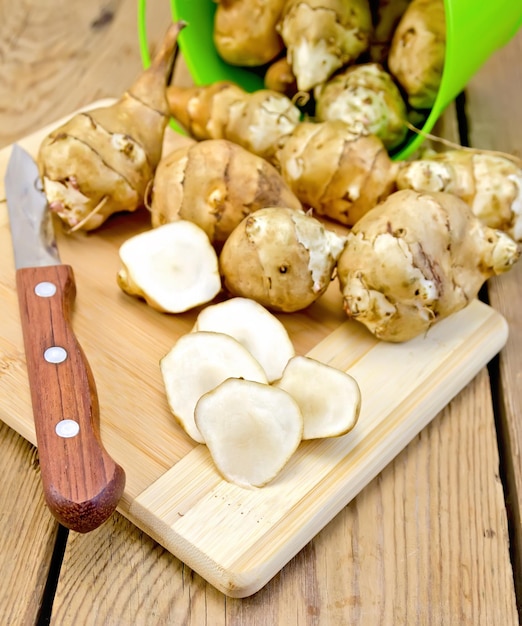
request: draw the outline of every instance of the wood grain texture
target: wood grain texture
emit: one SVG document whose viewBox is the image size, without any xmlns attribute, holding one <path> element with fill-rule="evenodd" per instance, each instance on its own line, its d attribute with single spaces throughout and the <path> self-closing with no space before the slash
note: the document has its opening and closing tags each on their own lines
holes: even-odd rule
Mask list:
<svg viewBox="0 0 522 626">
<path fill-rule="evenodd" d="M 12 626 L 24 626 L 35 623 L 43 596 L 58 527 L 56 520 L 52 517 L 45 505 L 41 484 L 37 452 L 34 447 L 3 422 L 3 414 L 0 412 L 0 475 L 2 476 L 0 490 L 0 535 L 2 539 L 2 549 L 0 553 L 0 623 Z M 2 359 L 1 376 L 9 375 Z"/>
<path fill-rule="evenodd" d="M 335 280 L 320 301 L 306 310 L 282 317 L 297 351 L 352 373 L 361 388 L 362 408 L 358 426 L 345 437 L 303 443 L 278 478 L 268 487 L 250 492 L 221 480 L 205 447 L 191 444 L 168 410 L 158 362 L 178 336 L 192 328 L 198 311 L 191 311 L 182 316 L 162 316 L 142 302 L 121 295 L 114 281 L 119 264 L 118 249 L 123 227 L 144 227 L 139 217 L 129 213 L 96 232 L 57 237 L 60 253 L 74 268 L 78 292 L 87 296 L 77 307 L 74 322 L 78 337 L 89 356 L 99 393 L 103 440 L 116 462 L 125 468 L 127 481 L 119 510 L 226 594 L 240 598 L 256 592 L 350 500 L 452 399 L 503 346 L 507 330 L 501 316 L 479 301 L 433 327 L 428 334 L 403 344 L 380 343 L 355 321 L 343 321 L 340 291 Z M 12 397 L 25 382 L 24 375 L 3 382 L 3 395 Z M 30 412 L 20 397 L 10 426 L 16 427 Z M 42 132 L 23 140 L 25 147 L 34 155 Z M 9 251 L 9 232 L 6 224 L 0 231 L 1 248 Z M 139 355 L 140 365 L 114 369 L 114 364 L 131 364 Z M 7 282 L 11 270 L 8 258 L 2 275 Z M 98 290 L 88 286 L 94 275 L 99 282 Z M 1 343 L 12 349 L 9 338 L 2 336 Z M 0 155 L 0 171 L 6 160 L 5 150 Z M 307 332 L 292 332 L 296 324 Z M 115 267 L 109 278 L 105 270 Z"/>
<path fill-rule="evenodd" d="M 96 0 L 89 2 L 74 0 L 65 4 L 60 0 L 49 0 L 45 2 L 0 0 L 0 112 L 3 116 L 0 131 L 0 146 L 6 145 L 79 108 L 101 98 L 117 96 L 128 87 L 141 70 L 137 31 L 137 3 L 133 0 Z M 148 13 L 150 50 L 155 51 L 170 22 L 170 8 L 167 0 L 157 0 L 149 3 Z"/>
<path fill-rule="evenodd" d="M 44 493 L 48 507 L 59 522 L 66 527 L 77 532 L 88 532 L 103 523 L 115 511 L 124 489 L 125 477 L 123 469 L 108 454 L 101 441 L 99 407 L 96 385 L 87 357 L 76 337 L 72 322 L 72 312 L 76 295 L 76 288 L 73 269 L 67 265 L 52 265 L 48 267 L 28 267 L 18 269 L 16 276 L 18 299 L 35 428 Z M 79 431 L 73 436 L 58 436 L 57 425 L 65 420 L 74 421 Z M 46 351 L 52 348 L 65 350 L 65 358 L 57 363 L 45 358 Z M 39 296 L 36 287 L 44 282 L 55 287 L 53 295 Z"/>
<path fill-rule="evenodd" d="M 260 592 L 243 600 L 226 598 L 120 515 L 90 534 L 70 536 L 55 604 L 53 624 L 232 624 L 236 625 L 293 624 L 371 624 L 407 623 L 466 624 L 517 623 L 506 533 L 502 488 L 498 478 L 498 459 L 487 375 L 484 370 L 403 452 Z M 1 26 L 10 36 L 2 38 L 2 61 L 7 58 L 6 47 L 16 45 L 24 61 L 0 66 L 1 81 L 0 106 L 2 140 L 6 144 L 83 105 L 123 89 L 138 70 L 139 63 L 134 28 L 134 2 L 116 2 L 116 18 L 105 25 L 104 48 L 94 47 L 90 38 L 80 39 L 88 24 L 82 16 L 79 2 L 70 2 L 71 12 L 64 12 L 57 0 L 46 2 L 46 9 L 39 3 L 0 0 Z M 22 26 L 15 30 L 6 15 L 31 10 L 42 31 L 29 36 Z M 158 40 L 168 8 L 164 2 L 149 3 L 149 18 L 153 42 Z M 43 42 L 52 30 L 63 30 L 63 54 L 47 60 Z M 18 335 L 17 321 L 2 315 L 10 337 Z M 2 302 L 10 302 L 12 283 L 0 284 Z M 16 369 L 17 354 L 8 349 L 2 362 Z M 55 90 L 41 90 L 35 66 Z M 24 66 L 31 70 L 33 91 L 27 92 L 28 74 L 18 76 Z M 104 280 L 102 275 L 88 281 L 97 294 Z M 307 337 L 307 326 L 296 324 L 295 332 Z M 1 569 L 10 564 L 10 553 L 4 553 Z M 88 257 L 88 244 L 82 243 L 80 256 Z M 74 38 L 84 41 L 85 47 L 78 51 Z M 12 591 L 6 600 L 15 607 Z M 74 55 L 67 53 L 67 46 L 78 52 Z M 30 98 L 32 106 L 20 106 Z"/>
<path fill-rule="evenodd" d="M 137 45 L 136 12 L 134 0 L 111 0 L 86 3 L 76 0 L 64 4 L 59 0 L 44 2 L 0 0 L 0 146 L 5 146 L 38 128 L 100 97 L 119 93 L 142 69 Z M 13 398 L 3 404 L 0 413 L 0 463 L 2 478 L 0 493 L 0 531 L 2 538 L 0 557 L 0 622 L 12 626 L 32 624 L 36 622 L 47 578 L 58 525 L 44 503 L 37 453 L 31 442 L 31 432 L 23 432 L 23 438 L 5 424 L 5 413 L 13 414 Z M 149 9 L 151 49 L 156 49 L 170 16 L 168 2 L 154 2 Z M 12 317 L 3 306 L 10 298 L 14 284 L 14 272 L 7 282 L 0 283 L 0 299 L 2 303 L 2 326 L 10 337 L 19 337 L 20 330 L 18 312 Z M 9 377 L 18 370 L 19 354 L 1 349 L 1 377 Z M 21 389 L 16 392 L 25 396 L 27 389 Z"/>
<path fill-rule="evenodd" d="M 321 532 L 294 557 L 261 591 L 245 599 L 227 598 L 122 517 L 114 517 L 108 525 L 86 536 L 73 535 L 69 541 L 52 623 L 143 625 L 151 624 L 266 626 L 277 624 L 320 626 L 387 626 L 391 624 L 461 624 L 483 626 L 500 623 L 512 626 L 518 625 L 510 567 L 506 559 L 507 528 L 499 477 L 487 373 L 483 372 Z M 80 568 L 88 572 L 88 581 L 77 578 Z M 114 579 L 116 561 L 118 577 Z"/>
<path fill-rule="evenodd" d="M 520 262 L 510 273 L 489 282 L 489 295 L 492 305 L 506 316 L 510 327 L 510 337 L 500 356 L 499 363 L 500 384 L 499 393 L 500 426 L 503 445 L 502 455 L 505 462 L 507 483 L 507 500 L 513 527 L 512 541 L 516 572 L 516 581 L 520 599 L 522 595 L 522 423 L 520 418 L 522 414 L 522 320 L 520 312 L 520 304 L 522 297 L 522 266 Z M 471 121 L 469 130 L 470 142 L 474 147 L 504 151 L 522 158 L 522 65 L 520 61 L 522 54 L 522 29 L 512 40 L 489 60 L 478 75 L 471 81 L 467 91 L 467 107 Z"/>
</svg>

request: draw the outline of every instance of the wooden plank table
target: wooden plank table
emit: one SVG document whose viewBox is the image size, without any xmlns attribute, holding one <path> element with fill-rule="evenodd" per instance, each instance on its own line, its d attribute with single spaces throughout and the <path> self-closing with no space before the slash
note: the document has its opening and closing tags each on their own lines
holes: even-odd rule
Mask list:
<svg viewBox="0 0 522 626">
<path fill-rule="evenodd" d="M 41 496 L 36 450 L 13 431 L 0 423 L 1 467 L 0 528 L 4 544 L 0 556 L 0 624 L 135 624 L 235 625 L 450 624 L 517 625 L 522 569 L 520 426 L 521 405 L 522 337 L 518 303 L 522 301 L 522 265 L 488 285 L 491 304 L 508 318 L 511 333 L 507 344 L 489 371 L 485 369 L 347 506 L 259 592 L 245 599 L 227 598 L 120 515 L 86 536 L 63 532 L 48 513 Z M 75 0 L 68 3 L 0 0 L 0 148 L 97 99 L 119 94 L 140 70 L 134 1 L 87 3 Z M 522 33 L 492 57 L 466 89 L 465 111 L 469 144 L 520 154 L 522 119 Z M 170 17 L 168 2 L 150 3 L 148 14 L 151 47 L 158 42 Z M 452 105 L 437 127 L 437 132 L 454 140 L 458 135 L 455 109 Z"/>
</svg>

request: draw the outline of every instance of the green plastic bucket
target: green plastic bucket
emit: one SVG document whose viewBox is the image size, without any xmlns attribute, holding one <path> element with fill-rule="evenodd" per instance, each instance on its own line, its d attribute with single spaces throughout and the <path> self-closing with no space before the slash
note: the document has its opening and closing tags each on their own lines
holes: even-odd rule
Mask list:
<svg viewBox="0 0 522 626">
<path fill-rule="evenodd" d="M 509 41 L 522 25 L 522 0 L 499 0 L 479 3 L 475 0 L 444 0 L 446 15 L 446 55 L 441 84 L 434 104 L 426 118 L 421 131 L 429 133 L 444 110 L 464 88 L 469 80 L 490 56 Z M 218 55 L 213 43 L 213 22 L 216 5 L 215 0 L 171 0 L 172 17 L 174 21 L 182 19 L 189 25 L 180 33 L 179 44 L 188 68 L 195 84 L 203 85 L 222 80 L 234 81 L 250 92 L 263 87 L 262 78 L 253 71 L 228 65 Z M 150 63 L 146 32 L 146 0 L 138 0 L 138 23 L 141 53 L 145 67 Z M 425 138 L 413 132 L 406 145 L 392 157 L 397 160 L 405 159 L 417 149 Z"/>
</svg>

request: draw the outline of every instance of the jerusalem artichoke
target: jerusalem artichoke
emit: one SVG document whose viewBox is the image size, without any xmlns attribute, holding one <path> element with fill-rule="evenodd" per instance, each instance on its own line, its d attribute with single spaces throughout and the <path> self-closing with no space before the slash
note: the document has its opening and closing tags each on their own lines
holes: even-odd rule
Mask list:
<svg viewBox="0 0 522 626">
<path fill-rule="evenodd" d="M 325 292 L 331 281 L 336 262 L 345 242 L 345 237 L 326 229 L 321 222 L 306 213 L 282 207 L 269 207 L 259 210 L 247 217 L 234 229 L 224 245 L 219 258 L 220 268 L 225 288 L 233 295 L 251 298 L 271 310 L 286 312 L 301 310 L 312 304 Z"/>
<path fill-rule="evenodd" d="M 301 203 L 334 220 L 346 225 L 352 225 L 368 210 L 393 191 L 398 164 L 391 160 L 381 140 L 372 134 L 362 135 L 353 132 L 345 121 L 335 120 L 323 122 L 307 122 L 299 120 L 299 111 L 284 94 L 266 91 L 250 94 L 230 83 L 219 83 L 208 87 L 184 88 L 168 87 L 167 92 L 173 116 L 197 139 L 226 138 L 265 158 L 274 164 Z"/>
<path fill-rule="evenodd" d="M 221 281 L 218 266 L 218 258 L 204 231 L 195 224 L 186 220 L 180 220 L 154 229 L 150 229 L 133 236 L 125 241 L 120 247 L 119 252 L 121 267 L 116 276 L 118 286 L 127 294 L 144 300 L 153 308 L 161 312 L 172 313 L 180 313 L 210 301 L 221 291 Z"/>
<path fill-rule="evenodd" d="M 476 295 L 487 278 L 508 271 L 520 257 L 520 247 L 504 232 L 486 227 L 471 211 L 466 203 L 455 195 L 443 192 L 431 193 L 419 193 L 412 190 L 401 190 L 392 194 L 382 203 L 367 213 L 353 228 L 347 237 L 347 243 L 339 259 L 337 269 L 346 312 L 348 316 L 362 323 L 379 339 L 394 342 L 402 342 L 426 332 L 433 324 L 466 306 Z"/>
<path fill-rule="evenodd" d="M 266 206 L 285 206 L 295 209 L 302 209 L 301 204 L 275 168 L 266 160 L 225 139 L 201 141 L 172 152 L 164 157 L 159 163 L 153 183 L 151 209 L 151 218 L 153 227 L 180 219 L 186 219 L 195 223 L 206 232 L 210 240 L 217 248 L 221 247 L 231 232 L 246 215 Z"/>
<path fill-rule="evenodd" d="M 232 65 L 245 66 L 258 66 L 266 64 L 278 55 L 283 50 L 283 43 L 276 28 L 285 0 L 215 0 L 218 4 L 214 18 L 213 38 L 217 52 L 224 60 Z"/>
<path fill-rule="evenodd" d="M 426 109 L 433 107 L 440 85 L 444 64 L 446 48 L 446 29 L 444 0 L 413 0 L 406 9 L 394 33 L 388 59 L 388 65 L 391 73 L 406 92 L 408 101 L 413 108 Z"/>
<path fill-rule="evenodd" d="M 372 29 L 372 18 L 368 0 L 287 0 L 278 27 L 287 49 L 287 57 L 297 81 L 298 90 L 307 91 L 325 81 L 338 69 L 354 61 L 368 48 Z"/>
<path fill-rule="evenodd" d="M 171 86 L 167 88 L 167 97 L 173 117 L 196 139 L 227 139 L 264 158 L 271 159 L 281 141 L 298 123 L 301 114 L 298 108 L 285 95 L 269 90 L 260 90 L 253 93 L 248 93 L 235 84 L 225 81 L 221 81 L 209 86 L 195 87 L 183 87 Z"/>
<path fill-rule="evenodd" d="M 169 120 L 169 111 L 165 93 L 166 84 L 177 45 L 177 36 L 184 23 L 178 22 L 169 28 L 160 50 L 149 68 L 142 73 L 126 93 L 113 105 L 78 113 L 63 125 L 53 130 L 42 142 L 38 156 L 38 163 L 50 208 L 72 229 L 92 230 L 98 227 L 113 213 L 121 211 L 133 211 L 143 205 L 145 193 L 160 158 L 164 133 Z"/>
<path fill-rule="evenodd" d="M 506 155 L 460 149 L 455 149 L 427 156 L 423 159 L 402 163 L 397 178 L 398 189 L 412 189 L 422 192 L 446 191 L 457 195 L 469 204 L 474 214 L 490 227 L 506 231 L 515 241 L 522 241 L 522 170 L 520 165 Z"/>
<path fill-rule="evenodd" d="M 351 66 L 337 74 L 325 83 L 316 87 L 314 91 L 316 104 L 315 115 L 317 120 L 322 121 L 340 119 L 347 123 L 355 134 L 373 134 L 379 137 L 388 150 L 393 149 L 404 140 L 407 132 L 407 114 L 406 105 L 400 92 L 390 75 L 378 63 L 366 63 Z"/>
<path fill-rule="evenodd" d="M 320 123 L 301 122 L 286 139 L 276 155 L 277 163 L 283 177 L 303 204 L 312 207 L 319 214 L 345 225 L 352 226 L 369 210 L 393 191 L 398 164 L 391 160 L 383 144 L 376 136 L 353 133 L 349 126 L 341 120 L 332 120 Z"/>
</svg>

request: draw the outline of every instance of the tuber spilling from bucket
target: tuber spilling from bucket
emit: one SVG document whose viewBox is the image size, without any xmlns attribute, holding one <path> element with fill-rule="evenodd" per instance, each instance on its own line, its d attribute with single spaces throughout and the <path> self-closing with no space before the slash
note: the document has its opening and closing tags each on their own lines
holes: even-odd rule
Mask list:
<svg viewBox="0 0 522 626">
<path fill-rule="evenodd" d="M 278 27 L 287 50 L 287 57 L 297 81 L 299 91 L 307 91 L 324 82 L 338 69 L 356 60 L 369 46 L 372 29 L 372 17 L 368 0 L 288 0 L 285 4 Z"/>
</svg>

